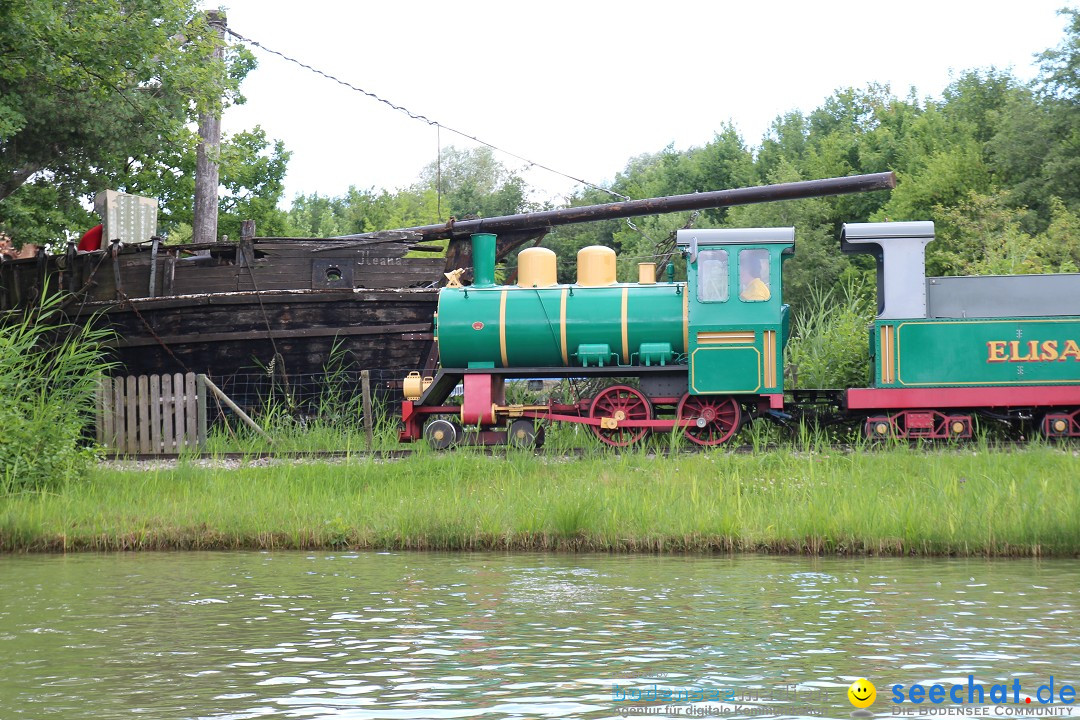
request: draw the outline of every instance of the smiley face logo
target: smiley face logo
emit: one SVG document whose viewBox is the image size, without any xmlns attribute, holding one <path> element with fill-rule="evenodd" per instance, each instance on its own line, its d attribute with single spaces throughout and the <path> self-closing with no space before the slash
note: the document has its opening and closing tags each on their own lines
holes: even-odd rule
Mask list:
<svg viewBox="0 0 1080 720">
<path fill-rule="evenodd" d="M 876 698 L 876 688 L 871 682 L 864 678 L 861 678 L 852 683 L 848 690 L 848 697 L 851 704 L 857 708 L 866 708 L 873 704 Z"/>
</svg>

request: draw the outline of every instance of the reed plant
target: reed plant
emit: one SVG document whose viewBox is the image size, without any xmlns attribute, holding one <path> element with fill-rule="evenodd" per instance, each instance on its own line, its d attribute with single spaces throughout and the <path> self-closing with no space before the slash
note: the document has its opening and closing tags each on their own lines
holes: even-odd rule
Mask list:
<svg viewBox="0 0 1080 720">
<path fill-rule="evenodd" d="M 795 311 L 793 318 L 793 333 L 787 348 L 789 365 L 796 369 L 796 388 L 839 388 L 865 386 L 869 378 L 869 340 L 868 329 L 875 315 L 874 295 L 860 276 L 850 276 L 835 287 L 826 289 L 819 287 L 810 288 L 809 303 Z"/>
<path fill-rule="evenodd" d="M 94 448 L 84 438 L 93 416 L 96 392 L 102 371 L 107 369 L 104 344 L 111 336 L 111 331 L 92 328 L 92 323 L 80 324 L 68 322 L 63 315 L 61 295 L 49 295 L 31 309 L 21 314 L 10 313 L 0 319 L 0 494 L 55 488 L 83 474 L 94 457 Z"/>
</svg>

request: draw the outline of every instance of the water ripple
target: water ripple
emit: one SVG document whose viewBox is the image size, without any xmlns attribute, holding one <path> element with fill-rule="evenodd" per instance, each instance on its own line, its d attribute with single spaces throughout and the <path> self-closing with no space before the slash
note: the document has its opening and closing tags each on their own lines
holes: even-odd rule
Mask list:
<svg viewBox="0 0 1080 720">
<path fill-rule="evenodd" d="M 1080 658 L 1076 654 L 1080 568 L 1068 562 L 873 559 L 650 557 L 362 553 L 194 553 L 186 554 L 0 558 L 0 661 L 6 669 L 0 695 L 6 718 L 119 718 L 138 714 L 158 718 L 433 718 L 618 717 L 628 704 L 615 690 L 739 693 L 743 702 L 688 701 L 693 710 L 725 708 L 728 718 L 750 717 L 753 708 L 771 707 L 784 717 L 800 717 L 810 705 L 807 693 L 829 717 L 848 717 L 846 687 L 859 676 L 873 678 L 881 693 L 893 684 L 966 682 L 968 673 L 987 683 L 1021 677 L 1025 683 L 1080 684 Z M 797 688 L 802 697 L 776 696 L 784 688 Z"/>
</svg>

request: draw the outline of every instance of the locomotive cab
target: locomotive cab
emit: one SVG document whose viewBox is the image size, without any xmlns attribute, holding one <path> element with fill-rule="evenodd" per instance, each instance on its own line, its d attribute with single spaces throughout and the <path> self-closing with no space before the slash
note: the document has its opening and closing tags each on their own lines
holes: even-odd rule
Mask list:
<svg viewBox="0 0 1080 720">
<path fill-rule="evenodd" d="M 679 230 L 676 242 L 687 258 L 686 334 L 685 342 L 689 367 L 689 392 L 694 395 L 769 395 L 771 406 L 782 407 L 783 380 L 782 365 L 789 324 L 789 308 L 782 300 L 782 262 L 793 254 L 795 228 L 756 228 L 743 229 Z"/>
</svg>

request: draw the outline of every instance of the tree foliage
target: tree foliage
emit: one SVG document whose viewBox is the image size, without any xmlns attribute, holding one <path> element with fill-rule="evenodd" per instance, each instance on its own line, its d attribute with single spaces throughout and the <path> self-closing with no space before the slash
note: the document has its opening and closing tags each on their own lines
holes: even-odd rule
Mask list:
<svg viewBox="0 0 1080 720">
<path fill-rule="evenodd" d="M 344 196 L 330 197 L 314 194 L 295 198 L 288 214 L 289 233 L 295 236 L 324 237 L 439 223 L 449 218 L 486 217 L 514 214 L 537 208 L 528 201 L 528 187 L 522 178 L 506 168 L 488 148 L 460 149 L 450 147 L 443 150 L 440 161 L 435 161 L 423 169 L 413 186 L 395 191 L 350 188 Z"/>
<path fill-rule="evenodd" d="M 20 3 L 0 3 L 0 228 L 19 243 L 56 241 L 98 222 L 82 208 L 101 189 L 114 188 L 159 198 L 163 231 L 168 231 L 190 222 L 196 135 L 191 128 L 200 112 L 242 101 L 238 84 L 254 66 L 253 56 L 241 46 L 228 47 L 223 63 L 209 60 L 215 38 L 195 0 L 26 0 Z M 280 143 L 270 143 L 259 128 L 227 138 L 222 146 L 222 232 L 237 232 L 240 219 L 257 216 L 269 230 L 276 223 L 284 230 L 284 214 L 277 210 L 288 155 Z"/>
</svg>

